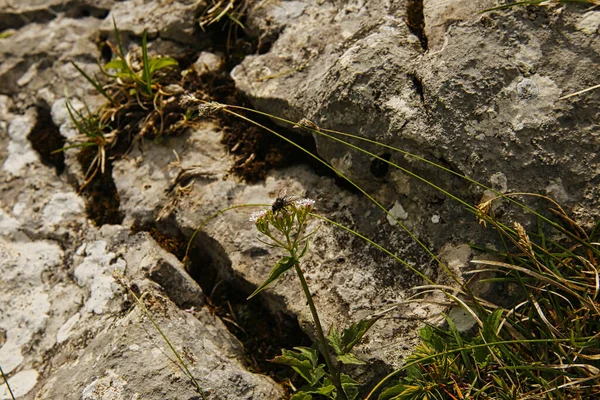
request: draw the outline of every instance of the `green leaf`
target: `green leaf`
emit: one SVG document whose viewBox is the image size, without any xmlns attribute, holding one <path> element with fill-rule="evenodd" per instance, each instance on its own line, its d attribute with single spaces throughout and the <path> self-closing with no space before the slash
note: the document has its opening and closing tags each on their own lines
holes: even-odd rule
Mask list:
<svg viewBox="0 0 600 400">
<path fill-rule="evenodd" d="M 319 383 L 319 382 L 326 374 L 322 365 L 317 365 L 318 361 L 318 355 L 316 354 L 316 350 L 303 347 L 296 347 L 296 351 L 282 349 L 282 355 L 278 356 L 271 360 L 271 362 L 290 366 L 304 379 L 313 387 Z"/>
<path fill-rule="evenodd" d="M 433 348 L 436 352 L 440 353 L 445 351 L 447 347 L 446 345 L 446 341 L 435 331 L 433 327 L 428 325 L 420 330 L 420 336 L 424 343 Z"/>
<path fill-rule="evenodd" d="M 345 374 L 341 374 L 340 379 L 342 388 L 348 400 L 355 400 L 359 393 L 358 388 L 358 382 L 354 380 L 349 376 Z"/>
<path fill-rule="evenodd" d="M 483 330 L 485 335 L 486 340 L 493 341 L 497 338 L 496 332 L 498 331 L 498 326 L 499 328 L 502 321 L 502 310 L 503 309 L 499 308 L 488 316 L 483 326 Z"/>
<path fill-rule="evenodd" d="M 117 43 L 117 46 L 119 53 L 117 56 L 122 59 L 124 58 L 124 53 L 121 40 L 120 39 L 120 33 L 117 27 L 116 22 L 113 15 L 113 25 L 116 39 Z"/>
<path fill-rule="evenodd" d="M 359 343 L 362 338 L 366 333 L 372 326 L 381 316 L 368 319 L 364 319 L 357 322 L 353 324 L 348 328 L 343 331 L 342 336 L 343 354 L 349 352 L 355 345 Z"/>
<path fill-rule="evenodd" d="M 148 94 L 152 95 L 152 90 L 151 86 L 152 82 L 151 78 L 149 60 L 148 62 L 147 43 L 147 32 L 145 28 L 142 37 L 142 49 L 143 71 L 142 80 L 144 81 L 146 88 Z"/>
<path fill-rule="evenodd" d="M 309 394 L 305 392 L 301 391 L 297 392 L 289 399 L 292 400 L 312 400 L 312 396 Z"/>
<path fill-rule="evenodd" d="M 306 253 L 308 250 L 309 246 L 309 242 L 307 239 L 305 242 L 305 245 L 303 249 L 298 257 L 299 259 L 303 257 Z"/>
<path fill-rule="evenodd" d="M 343 350 L 343 346 L 341 340 L 341 336 L 333 324 L 327 337 L 327 338 L 331 346 L 334 350 L 337 355 L 341 355 L 344 353 Z"/>
<path fill-rule="evenodd" d="M 128 70 L 127 66 L 124 60 L 120 59 L 113 59 L 104 65 L 104 70 L 112 69 L 116 70 L 119 74 L 119 72 L 123 73 L 123 72 Z"/>
<path fill-rule="evenodd" d="M 155 72 L 163 68 L 176 67 L 179 65 L 177 61 L 170 57 L 163 57 L 159 58 L 152 58 L 149 62 L 149 66 L 150 76 L 153 76 Z"/>
<path fill-rule="evenodd" d="M 276 280 L 285 272 L 293 267 L 298 263 L 297 259 L 287 256 L 280 259 L 270 272 L 269 277 L 246 299 L 248 300 L 255 296 L 263 290 L 270 284 Z"/>
<path fill-rule="evenodd" d="M 342 363 L 348 365 L 348 364 L 357 365 L 362 365 L 366 364 L 366 363 L 358 358 L 352 353 L 345 353 L 347 354 L 338 355 L 337 359 Z"/>
<path fill-rule="evenodd" d="M 71 63 L 77 70 L 88 82 L 94 86 L 94 88 L 106 98 L 107 98 L 112 105 L 115 105 L 115 102 L 113 98 L 107 93 L 99 82 L 97 78 L 95 79 L 91 78 L 88 74 L 75 63 L 72 60 Z"/>
<path fill-rule="evenodd" d="M 319 357 L 318 353 L 316 349 L 302 346 L 294 347 L 294 349 L 297 351 L 307 359 L 310 360 L 311 363 L 313 367 L 317 367 L 318 363 L 318 357 Z"/>
<path fill-rule="evenodd" d="M 0 39 L 4 39 L 9 37 L 13 35 L 16 32 L 13 30 L 6 30 L 0 33 Z"/>
<path fill-rule="evenodd" d="M 324 380 L 327 382 L 319 385 L 315 385 L 311 387 L 303 387 L 301 390 L 306 393 L 317 394 L 329 397 L 335 390 L 336 389 L 334 385 L 328 380 Z"/>
<path fill-rule="evenodd" d="M 396 396 L 400 395 L 405 389 L 405 385 L 401 383 L 385 390 L 379 395 L 378 400 L 387 400 L 392 398 L 396 398 Z"/>
</svg>

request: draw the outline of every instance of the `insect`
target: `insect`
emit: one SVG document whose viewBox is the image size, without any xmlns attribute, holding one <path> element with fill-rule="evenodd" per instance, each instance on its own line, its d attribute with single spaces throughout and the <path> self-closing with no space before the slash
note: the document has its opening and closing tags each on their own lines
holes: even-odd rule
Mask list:
<svg viewBox="0 0 600 400">
<path fill-rule="evenodd" d="M 297 197 L 298 196 L 286 196 L 286 188 L 280 190 L 276 198 L 273 202 L 271 207 L 273 214 L 275 214 L 280 211 L 287 212 L 286 207 L 292 204 Z"/>
</svg>

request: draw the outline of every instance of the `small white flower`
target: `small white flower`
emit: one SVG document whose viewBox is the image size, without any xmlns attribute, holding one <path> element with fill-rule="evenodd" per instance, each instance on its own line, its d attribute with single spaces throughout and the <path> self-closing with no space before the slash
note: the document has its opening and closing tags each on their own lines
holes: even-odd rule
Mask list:
<svg viewBox="0 0 600 400">
<path fill-rule="evenodd" d="M 256 222 L 260 219 L 264 218 L 268 210 L 266 209 L 258 211 L 252 213 L 249 219 L 250 222 Z"/>
<path fill-rule="evenodd" d="M 297 200 L 293 202 L 297 208 L 307 207 L 311 207 L 315 202 L 315 200 L 306 198 L 302 198 Z"/>
</svg>

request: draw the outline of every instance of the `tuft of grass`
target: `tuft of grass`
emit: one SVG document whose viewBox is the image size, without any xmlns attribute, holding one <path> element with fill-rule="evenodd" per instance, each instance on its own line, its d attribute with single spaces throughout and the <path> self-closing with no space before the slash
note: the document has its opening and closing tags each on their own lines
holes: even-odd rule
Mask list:
<svg viewBox="0 0 600 400">
<path fill-rule="evenodd" d="M 85 111 L 79 111 L 73 108 L 72 104 L 67 99 L 66 107 L 70 117 L 79 134 L 72 139 L 70 144 L 60 149 L 54 151 L 53 153 L 64 151 L 71 148 L 77 148 L 96 147 L 97 151 L 95 156 L 89 166 L 84 177 L 84 182 L 80 188 L 80 192 L 88 185 L 98 172 L 104 173 L 105 168 L 107 148 L 111 147 L 117 139 L 116 133 L 97 112 L 92 112 L 84 102 L 84 107 Z"/>
<path fill-rule="evenodd" d="M 493 273 L 496 277 L 486 280 L 500 287 L 517 289 L 512 307 L 506 308 L 487 303 L 469 304 L 465 301 L 455 302 L 477 318 L 478 324 L 474 333 L 460 333 L 448 317 L 446 327 L 427 326 L 421 332 L 422 343 L 407 360 L 407 364 L 383 380 L 386 381 L 402 372 L 406 375 L 382 392 L 377 399 L 470 398 L 495 399 L 563 399 L 594 398 L 600 391 L 600 279 L 597 254 L 579 242 L 564 236 L 559 240 L 551 240 L 541 228 L 536 232 L 528 232 L 517 221 L 510 230 L 504 227 L 493 216 L 489 221 L 504 238 L 507 245 L 504 252 L 494 252 L 494 256 L 502 255 L 501 260 L 473 260 L 472 264 L 484 266 L 470 274 Z M 563 209 L 552 210 L 558 220 L 568 226 L 572 233 L 593 247 L 598 247 L 598 227 L 588 234 L 566 215 Z"/>
<path fill-rule="evenodd" d="M 147 317 L 162 339 L 167 345 L 175 357 L 177 363 L 184 373 L 189 379 L 191 383 L 195 388 L 197 392 L 203 400 L 207 400 L 206 395 L 198 382 L 189 369 L 183 358 L 179 353 L 155 320 L 145 305 L 143 299 L 146 293 L 139 296 L 132 290 L 131 286 L 127 280 L 119 271 L 115 270 L 113 273 L 113 279 L 131 295 L 146 317 Z"/>
<path fill-rule="evenodd" d="M 199 25 L 204 31 L 204 28 L 218 22 L 225 17 L 232 23 L 228 25 L 234 24 L 243 29 L 245 28 L 241 21 L 248 7 L 248 0 L 211 0 L 211 4 L 207 6 L 207 7 L 202 15 L 199 19 Z"/>
<path fill-rule="evenodd" d="M 178 63 L 174 58 L 168 57 L 151 56 L 148 51 L 147 34 L 144 30 L 141 40 L 141 47 L 126 53 L 121 40 L 121 33 L 113 19 L 116 45 L 106 41 L 113 54 L 112 60 L 100 67 L 102 75 L 89 74 L 75 63 L 71 62 L 74 67 L 107 101 L 93 112 L 85 105 L 85 112 L 76 111 L 67 101 L 68 112 L 80 135 L 74 139 L 74 143 L 56 151 L 62 151 L 69 148 L 97 146 L 98 153 L 89 166 L 85 166 L 88 170 L 85 177 L 85 181 L 80 190 L 84 189 L 99 172 L 104 173 L 106 162 L 124 152 L 136 137 L 147 137 L 158 141 L 165 135 L 174 135 L 197 123 L 199 115 L 180 106 L 183 85 L 186 77 L 177 73 Z M 118 142 L 122 144 L 118 147 L 114 146 Z"/>
</svg>

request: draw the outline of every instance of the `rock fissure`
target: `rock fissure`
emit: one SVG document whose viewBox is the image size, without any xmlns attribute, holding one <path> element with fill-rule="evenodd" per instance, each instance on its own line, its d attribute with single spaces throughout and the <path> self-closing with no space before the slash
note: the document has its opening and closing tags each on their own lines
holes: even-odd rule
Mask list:
<svg viewBox="0 0 600 400">
<path fill-rule="evenodd" d="M 303 384 L 289 368 L 268 361 L 280 354 L 280 349 L 295 346 L 312 346 L 312 341 L 299 326 L 296 318 L 286 309 L 285 304 L 275 297 L 259 296 L 250 300 L 246 298 L 257 288 L 231 268 L 231 262 L 222 245 L 201 231 L 196 237 L 185 261 L 186 269 L 190 275 L 200 286 L 204 295 L 203 301 L 211 314 L 219 318 L 233 335 L 239 340 L 243 347 L 245 364 L 251 372 L 267 374 L 281 384 L 292 379 L 295 385 Z M 152 226 L 146 224 L 143 228 L 135 225 L 131 232 L 148 232 L 162 248 L 183 260 L 189 238 L 179 233 L 173 236 L 174 230 L 172 224 L 168 228 L 160 224 Z M 181 285 L 169 283 L 172 278 L 164 276 L 164 271 L 149 275 L 152 279 L 160 284 L 170 298 L 183 309 L 190 304 L 182 301 Z"/>
<path fill-rule="evenodd" d="M 423 0 L 408 0 L 406 8 L 406 22 L 412 33 L 416 35 L 420 42 L 422 48 L 424 52 L 428 50 L 428 40 L 427 36 L 425 32 L 425 20 L 424 11 Z"/>
</svg>

